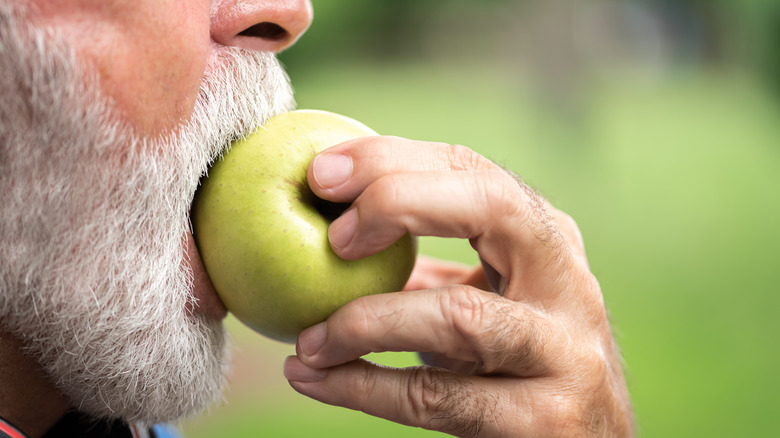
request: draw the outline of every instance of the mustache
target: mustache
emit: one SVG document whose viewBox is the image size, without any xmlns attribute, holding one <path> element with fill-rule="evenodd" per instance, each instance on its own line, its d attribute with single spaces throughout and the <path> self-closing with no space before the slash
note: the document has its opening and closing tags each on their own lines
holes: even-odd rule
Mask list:
<svg viewBox="0 0 780 438">
<path fill-rule="evenodd" d="M 274 54 L 266 52 L 256 52 L 233 47 L 227 47 L 220 49 L 214 62 L 210 64 L 204 75 L 189 128 L 205 142 L 209 155 L 209 164 L 225 150 L 231 142 L 244 137 L 256 130 L 269 118 L 280 113 L 292 110 L 295 106 L 292 89 L 289 78 Z"/>
</svg>

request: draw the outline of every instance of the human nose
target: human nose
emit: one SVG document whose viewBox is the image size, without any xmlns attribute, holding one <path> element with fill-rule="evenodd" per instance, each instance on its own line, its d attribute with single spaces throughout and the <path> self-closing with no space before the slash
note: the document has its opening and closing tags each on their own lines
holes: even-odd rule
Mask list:
<svg viewBox="0 0 780 438">
<path fill-rule="evenodd" d="M 312 6 L 309 0 L 217 0 L 212 4 L 211 13 L 211 37 L 215 42 L 228 46 L 235 46 L 256 51 L 279 52 L 293 44 L 305 31 L 309 26 L 313 18 Z"/>
</svg>

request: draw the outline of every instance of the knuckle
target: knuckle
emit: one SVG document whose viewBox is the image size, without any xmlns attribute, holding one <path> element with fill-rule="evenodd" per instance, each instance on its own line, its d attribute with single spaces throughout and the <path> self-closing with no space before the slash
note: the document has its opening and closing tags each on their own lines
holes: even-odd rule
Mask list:
<svg viewBox="0 0 780 438">
<path fill-rule="evenodd" d="M 550 206 L 550 210 L 555 218 L 559 228 L 560 228 L 568 234 L 566 235 L 575 236 L 580 240 L 580 230 L 578 225 L 575 219 L 567 213 L 563 211 Z"/>
<path fill-rule="evenodd" d="M 557 248 L 562 251 L 569 246 L 566 244 L 561 230 L 558 226 L 550 209 L 549 203 L 538 193 L 528 186 L 524 186 L 524 190 L 527 201 L 526 206 L 535 238 L 544 245 L 549 248 Z"/>
<path fill-rule="evenodd" d="M 505 202 L 514 207 L 519 204 L 524 193 L 521 189 L 526 186 L 519 184 L 517 180 L 502 170 L 492 170 L 486 172 L 487 177 L 485 179 L 489 192 L 493 194 L 497 201 Z"/>
<path fill-rule="evenodd" d="M 479 228 L 484 233 L 507 220 L 520 223 L 526 222 L 529 216 L 527 209 L 523 208 L 524 202 L 522 195 L 518 190 L 518 185 L 514 180 L 503 172 L 497 171 L 471 172 L 468 179 L 463 181 L 469 188 L 463 191 L 470 194 L 470 198 L 466 204 L 473 210 L 472 216 L 483 218 L 484 223 L 480 224 Z M 489 214 L 479 214 L 482 212 L 489 212 Z"/>
<path fill-rule="evenodd" d="M 604 298 L 598 279 L 592 273 L 588 272 L 587 274 L 587 294 L 591 307 L 595 313 L 595 320 L 598 324 L 602 324 L 608 322 L 608 315 Z"/>
<path fill-rule="evenodd" d="M 499 403 L 498 397 L 478 388 L 469 382 L 460 379 L 454 374 L 441 370 L 429 367 L 418 367 L 412 371 L 409 381 L 409 405 L 414 411 L 413 415 L 418 425 L 426 429 L 443 431 L 458 436 L 477 437 L 486 419 L 495 418 Z"/>
<path fill-rule="evenodd" d="M 598 280 L 593 273 L 584 267 L 575 267 L 579 272 L 578 278 L 575 278 L 579 292 L 579 296 L 577 300 L 577 304 L 580 310 L 585 313 L 587 317 L 581 320 L 587 323 L 590 328 L 600 328 L 604 323 L 608 321 L 608 317 L 603 294 Z"/>
<path fill-rule="evenodd" d="M 444 383 L 440 379 L 436 379 L 432 376 L 439 373 L 432 368 L 428 367 L 420 367 L 412 369 L 408 383 L 409 405 L 413 411 L 413 415 L 421 426 L 429 422 L 439 407 L 441 400 Z"/>
<path fill-rule="evenodd" d="M 484 157 L 471 149 L 465 146 L 454 144 L 443 144 L 445 150 L 446 158 L 451 170 L 459 171 L 466 170 L 483 170 L 493 168 L 495 165 Z"/>
<path fill-rule="evenodd" d="M 367 400 L 371 398 L 371 394 L 376 390 L 378 379 L 376 373 L 371 372 L 370 368 L 362 359 L 357 362 L 350 379 L 345 379 L 345 384 L 347 385 L 344 392 L 359 400 Z"/>
<path fill-rule="evenodd" d="M 506 224 L 507 221 L 529 228 L 531 232 L 528 236 L 549 247 L 561 247 L 564 243 L 551 205 L 534 189 L 504 170 L 488 172 L 478 183 L 481 191 L 480 195 L 486 208 L 495 213 L 491 215 L 499 223 Z M 530 245 L 535 242 L 525 242 Z"/>
<path fill-rule="evenodd" d="M 480 365 L 479 374 L 490 374 L 507 367 L 527 375 L 542 374 L 547 368 L 545 357 L 544 339 L 553 339 L 555 335 L 549 325 L 544 323 L 539 315 L 521 305 L 499 296 L 464 287 L 452 287 L 445 295 L 442 312 L 450 317 L 452 327 L 462 341 L 459 347 L 466 350 L 465 355 L 474 356 Z"/>
<path fill-rule="evenodd" d="M 550 207 L 558 227 L 561 231 L 568 245 L 580 255 L 583 257 L 585 256 L 585 250 L 584 239 L 580 230 L 579 226 L 574 218 L 565 212 L 554 208 Z"/>
<path fill-rule="evenodd" d="M 339 335 L 346 339 L 360 339 L 364 337 L 369 333 L 372 326 L 372 321 L 376 320 L 376 312 L 368 304 L 367 297 L 360 297 L 346 304 L 337 311 Z M 329 326 L 336 326 L 336 324 L 329 324 Z"/>
<path fill-rule="evenodd" d="M 503 171 L 492 171 L 485 174 L 485 177 L 481 179 L 480 187 L 483 195 L 483 199 L 487 200 L 494 210 L 498 207 L 499 217 L 514 216 L 522 203 L 518 191 L 518 186 L 517 182 Z"/>
<path fill-rule="evenodd" d="M 451 325 L 461 337 L 468 341 L 466 342 L 472 345 L 477 341 L 482 333 L 487 313 L 485 307 L 485 300 L 483 294 L 467 286 L 455 286 L 440 295 L 442 309 L 442 313 L 449 316 Z"/>
<path fill-rule="evenodd" d="M 550 362 L 555 360 L 555 354 L 551 351 L 546 350 L 545 346 L 554 342 L 559 336 L 553 327 L 544 318 L 537 315 L 531 310 L 526 309 L 522 311 L 505 311 L 504 323 L 496 333 L 497 339 L 503 340 L 503 348 L 496 348 L 493 357 L 492 369 L 498 369 L 504 366 L 509 366 L 519 374 L 527 376 L 543 375 L 549 372 Z"/>
</svg>

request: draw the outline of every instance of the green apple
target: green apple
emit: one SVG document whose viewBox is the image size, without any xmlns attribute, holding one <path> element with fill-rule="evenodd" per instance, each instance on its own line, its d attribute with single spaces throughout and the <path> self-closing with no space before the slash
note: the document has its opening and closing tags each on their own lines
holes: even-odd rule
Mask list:
<svg viewBox="0 0 780 438">
<path fill-rule="evenodd" d="M 293 342 L 302 330 L 323 321 L 339 307 L 360 296 L 402 290 L 415 263 L 416 241 L 407 234 L 383 252 L 363 259 L 351 261 L 341 259 L 331 249 L 327 235 L 328 226 L 348 205 L 329 203 L 316 197 L 307 184 L 307 168 L 314 155 L 329 147 L 354 138 L 377 134 L 363 124 L 338 114 L 312 110 L 298 110 L 274 117 L 246 139 L 235 142 L 229 152 L 212 166 L 197 193 L 192 213 L 195 240 L 208 275 L 227 309 L 246 325 L 260 333 L 280 341 Z"/>
</svg>

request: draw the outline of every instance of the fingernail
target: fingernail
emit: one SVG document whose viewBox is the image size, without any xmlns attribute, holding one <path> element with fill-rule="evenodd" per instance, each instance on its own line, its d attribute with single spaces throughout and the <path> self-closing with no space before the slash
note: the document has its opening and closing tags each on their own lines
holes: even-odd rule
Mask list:
<svg viewBox="0 0 780 438">
<path fill-rule="evenodd" d="M 327 370 L 311 368 L 305 365 L 295 356 L 291 356 L 286 359 L 284 365 L 284 375 L 287 380 L 298 382 L 316 382 L 324 380 L 327 374 Z"/>
<path fill-rule="evenodd" d="M 352 159 L 349 155 L 334 153 L 327 153 L 318 155 L 314 158 L 313 169 L 313 176 L 315 181 L 321 188 L 325 189 L 335 187 L 344 183 L 351 177 L 353 168 Z"/>
<path fill-rule="evenodd" d="M 303 354 L 310 357 L 316 354 L 322 347 L 326 341 L 327 333 L 326 321 L 304 330 L 299 336 L 298 341 L 298 346 Z"/>
<path fill-rule="evenodd" d="M 357 210 L 354 208 L 350 208 L 345 212 L 330 225 L 328 232 L 329 239 L 332 245 L 336 248 L 344 248 L 350 243 L 356 233 L 358 224 L 358 219 Z"/>
</svg>

